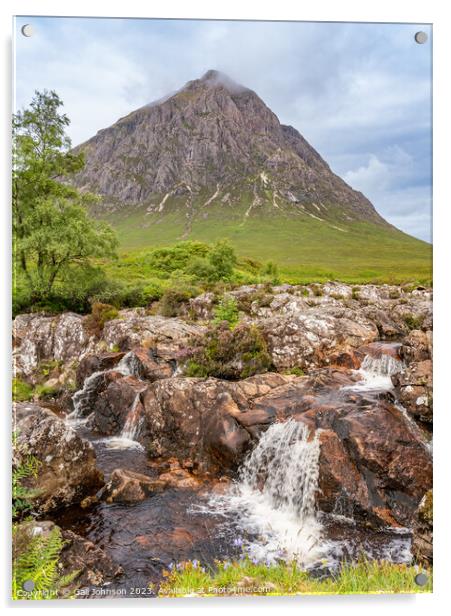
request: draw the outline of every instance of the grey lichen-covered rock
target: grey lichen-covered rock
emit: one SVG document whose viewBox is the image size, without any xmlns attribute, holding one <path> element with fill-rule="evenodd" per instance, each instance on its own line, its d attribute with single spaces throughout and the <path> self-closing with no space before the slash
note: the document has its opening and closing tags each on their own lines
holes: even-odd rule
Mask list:
<svg viewBox="0 0 451 616">
<path fill-rule="evenodd" d="M 119 311 L 118 317 L 105 323 L 100 337 L 93 336 L 85 326 L 86 317 L 69 312 L 54 316 L 48 316 L 41 314 L 28 314 L 18 315 L 13 322 L 13 358 L 15 375 L 25 377 L 29 380 L 33 380 L 41 363 L 48 360 L 57 361 L 64 367 L 73 366 L 89 355 L 108 355 L 112 350 L 129 351 L 134 348 L 143 346 L 152 351 L 157 358 L 166 361 L 176 361 L 178 354 L 192 336 L 202 334 L 203 327 L 187 323 L 180 319 L 149 315 L 141 308 Z M 99 369 L 115 364 L 115 359 L 121 359 L 118 355 L 111 355 L 98 365 Z M 78 384 L 85 375 L 80 374 L 78 378 Z"/>
<path fill-rule="evenodd" d="M 33 500 L 33 509 L 42 514 L 81 502 L 83 498 L 96 492 L 103 484 L 103 476 L 96 466 L 96 456 L 92 444 L 78 436 L 74 430 L 49 410 L 35 404 L 22 403 L 14 406 L 14 429 L 17 436 L 18 450 L 34 456 L 39 462 L 37 478 L 29 479 L 30 487 L 36 488 L 37 495 Z M 20 459 L 15 462 L 20 464 Z"/>
<path fill-rule="evenodd" d="M 76 361 L 88 346 L 90 337 L 83 326 L 83 316 L 72 313 L 64 313 L 56 316 L 47 316 L 40 314 L 28 314 L 18 315 L 13 322 L 13 342 L 14 348 L 13 355 L 15 372 L 20 375 L 31 376 L 43 360 L 57 360 L 63 363 Z"/>
<path fill-rule="evenodd" d="M 392 380 L 395 386 L 398 398 L 401 403 L 411 415 L 423 422 L 432 423 L 433 417 L 432 375 L 432 361 L 429 359 L 417 362 L 413 362 L 407 367 L 400 372 L 392 376 Z"/>
</svg>

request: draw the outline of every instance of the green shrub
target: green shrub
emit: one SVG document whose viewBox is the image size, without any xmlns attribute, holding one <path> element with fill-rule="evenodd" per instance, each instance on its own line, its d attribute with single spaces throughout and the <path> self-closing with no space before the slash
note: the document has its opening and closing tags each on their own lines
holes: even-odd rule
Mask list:
<svg viewBox="0 0 451 616">
<path fill-rule="evenodd" d="M 50 398 L 56 395 L 60 390 L 60 388 L 56 387 L 48 386 L 44 384 L 40 384 L 35 387 L 34 391 L 34 395 L 38 398 Z"/>
<path fill-rule="evenodd" d="M 268 276 L 273 284 L 276 285 L 280 284 L 281 279 L 280 278 L 279 268 L 277 264 L 269 260 L 265 265 L 262 272 L 264 276 Z"/>
<path fill-rule="evenodd" d="M 22 402 L 27 401 L 32 399 L 33 393 L 33 387 L 29 384 L 18 377 L 14 377 L 12 381 L 12 395 L 13 401 Z"/>
<path fill-rule="evenodd" d="M 232 276 L 234 268 L 237 262 L 235 251 L 228 241 L 222 240 L 215 243 L 210 253 L 209 258 L 211 265 L 215 268 L 216 272 L 217 280 L 229 280 Z"/>
<path fill-rule="evenodd" d="M 284 371 L 284 374 L 289 375 L 300 376 L 304 376 L 305 374 L 303 370 L 297 366 L 293 367 Z"/>
<path fill-rule="evenodd" d="M 185 373 L 189 376 L 212 376 L 232 380 L 246 378 L 255 374 L 263 373 L 269 370 L 272 364 L 265 340 L 261 332 L 255 325 L 239 324 L 232 330 L 223 323 L 218 326 L 209 329 L 187 362 L 185 368 Z"/>
<path fill-rule="evenodd" d="M 357 300 L 361 299 L 360 298 L 360 291 L 359 287 L 353 287 L 352 290 L 352 299 Z"/>
<path fill-rule="evenodd" d="M 145 259 L 146 264 L 156 271 L 164 273 L 168 275 L 176 271 L 182 271 L 186 269 L 195 258 L 202 258 L 208 256 L 210 248 L 207 244 L 195 241 L 180 242 L 171 247 L 153 250 Z"/>
<path fill-rule="evenodd" d="M 323 296 L 323 291 L 321 286 L 317 284 L 311 286 L 312 291 L 314 296 L 318 297 Z"/>
<path fill-rule="evenodd" d="M 422 315 L 416 316 L 412 314 L 406 314 L 403 318 L 404 321 L 409 330 L 416 330 L 421 329 L 422 325 L 424 321 L 424 317 Z"/>
<path fill-rule="evenodd" d="M 224 296 L 219 302 L 213 311 L 214 315 L 214 323 L 218 324 L 222 322 L 227 322 L 231 328 L 235 327 L 239 320 L 239 312 L 237 304 L 237 300 L 232 296 Z"/>
<path fill-rule="evenodd" d="M 206 258 L 197 257 L 190 263 L 184 271 L 189 275 L 194 277 L 197 281 L 213 282 L 218 280 L 218 273 L 214 265 Z"/>
<path fill-rule="evenodd" d="M 189 288 L 168 288 L 163 294 L 158 305 L 158 311 L 162 316 L 169 317 L 175 317 L 180 315 L 184 306 L 188 303 L 191 298 L 195 296 L 197 292 Z"/>
<path fill-rule="evenodd" d="M 106 322 L 117 318 L 118 314 L 118 309 L 113 305 L 97 302 L 92 305 L 92 310 L 91 314 L 87 316 L 84 322 L 84 326 L 88 332 L 97 336 L 100 337 Z"/>
</svg>

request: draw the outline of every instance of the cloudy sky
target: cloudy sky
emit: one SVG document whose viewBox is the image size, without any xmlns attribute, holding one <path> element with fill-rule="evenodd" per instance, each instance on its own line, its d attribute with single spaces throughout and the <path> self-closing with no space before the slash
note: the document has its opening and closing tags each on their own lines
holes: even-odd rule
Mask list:
<svg viewBox="0 0 451 616">
<path fill-rule="evenodd" d="M 205 21 L 43 18 L 30 17 L 16 19 L 15 59 L 16 63 L 16 108 L 27 106 L 35 89 L 55 89 L 64 101 L 66 112 L 72 120 L 69 133 L 75 146 L 136 108 L 182 87 L 186 81 L 199 77 L 210 68 L 219 70 L 257 92 L 283 123 L 295 126 L 327 161 L 333 169 L 353 187 L 363 192 L 387 220 L 403 230 L 431 242 L 431 30 L 429 26 L 389 24 L 289 23 Z M 430 37 L 426 45 L 415 44 L 414 35 L 418 30 L 425 30 Z M 34 26 L 34 36 L 27 38 L 21 35 L 20 28 L 28 23 Z"/>
</svg>

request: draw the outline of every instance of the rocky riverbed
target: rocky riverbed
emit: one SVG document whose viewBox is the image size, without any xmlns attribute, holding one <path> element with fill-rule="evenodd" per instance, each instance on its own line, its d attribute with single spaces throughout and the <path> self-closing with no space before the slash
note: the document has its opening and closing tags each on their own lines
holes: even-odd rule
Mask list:
<svg viewBox="0 0 451 616">
<path fill-rule="evenodd" d="M 33 503 L 37 525 L 59 524 L 68 542 L 62 557 L 68 569 L 74 562 L 81 571 L 77 584 L 84 589 L 113 588 L 135 597 L 152 582 L 155 593 L 164 568 L 191 558 L 212 566 L 215 559 L 239 558 L 243 552 L 263 561 L 295 558 L 310 570 L 331 570 L 344 559 L 357 559 L 361 553 L 398 562 L 410 562 L 413 551 L 418 562 L 432 562 L 432 520 L 427 507 L 432 486 L 432 292 L 422 287 L 328 284 L 272 287 L 260 285 L 241 287 L 229 292 L 240 312 L 240 321 L 233 330 L 227 323 L 212 323 L 217 298 L 210 292 L 181 305 L 178 317 L 166 318 L 143 308 L 124 310 L 93 334 L 87 317 L 67 313 L 55 316 L 36 314 L 19 315 L 14 322 L 14 361 L 16 378 L 33 390 L 32 399 L 15 403 L 15 427 L 21 447 L 40 461 L 38 476 L 31 482 L 40 489 Z M 191 377 L 194 368 L 208 373 Z"/>
</svg>

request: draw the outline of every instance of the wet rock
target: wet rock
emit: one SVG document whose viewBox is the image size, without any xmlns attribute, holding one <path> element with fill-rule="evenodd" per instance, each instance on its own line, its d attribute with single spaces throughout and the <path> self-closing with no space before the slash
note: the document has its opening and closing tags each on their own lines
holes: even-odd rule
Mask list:
<svg viewBox="0 0 451 616">
<path fill-rule="evenodd" d="M 139 347 L 133 349 L 124 356 L 122 363 L 124 369 L 129 371 L 130 374 L 140 379 L 147 380 L 152 382 L 159 379 L 168 378 L 172 376 L 176 367 L 176 363 L 175 359 L 171 361 L 162 360 L 154 349 Z"/>
<path fill-rule="evenodd" d="M 140 502 L 158 492 L 161 492 L 166 486 L 164 482 L 130 470 L 117 468 L 113 471 L 109 480 L 102 490 L 98 497 L 108 503 L 120 502 L 130 504 Z"/>
<path fill-rule="evenodd" d="M 352 519 L 357 516 L 365 517 L 370 508 L 370 498 L 367 485 L 363 477 L 354 463 L 350 458 L 346 449 L 337 434 L 332 430 L 322 430 L 320 436 L 320 455 L 319 464 L 320 468 L 319 479 L 319 493 L 317 499 L 317 506 L 322 511 L 344 516 Z"/>
<path fill-rule="evenodd" d="M 205 422 L 203 444 L 208 454 L 212 459 L 217 461 L 220 467 L 231 468 L 236 468 L 243 457 L 249 446 L 251 438 L 249 433 L 237 420 L 230 412 L 230 402 L 219 396 L 212 413 L 205 417 Z"/>
<path fill-rule="evenodd" d="M 78 389 L 82 388 L 86 379 L 94 373 L 112 369 L 118 364 L 125 354 L 124 352 L 120 353 L 107 353 L 88 355 L 82 358 L 78 366 L 76 374 L 76 384 Z"/>
<path fill-rule="evenodd" d="M 369 513 L 379 514 L 379 510 L 388 510 L 393 518 L 400 524 L 409 524 L 413 514 L 422 496 L 432 485 L 432 461 L 425 444 L 407 422 L 401 411 L 387 401 L 378 400 L 369 405 L 349 405 L 347 412 L 341 412 L 332 422 L 333 428 L 348 452 L 349 457 L 357 467 L 367 486 L 370 499 Z"/>
<path fill-rule="evenodd" d="M 432 361 L 429 359 L 418 362 L 413 362 L 399 373 L 392 376 L 392 380 L 395 386 L 398 398 L 401 403 L 414 418 L 427 423 L 432 423 L 433 419 L 432 378 Z"/>
<path fill-rule="evenodd" d="M 390 402 L 390 396 L 385 394 L 358 392 L 342 388 L 353 384 L 353 376 L 347 371 L 330 368 L 321 370 L 309 377 L 300 377 L 273 390 L 266 395 L 254 399 L 249 405 L 250 409 L 238 416 L 238 421 L 258 410 L 260 422 L 285 421 L 291 418 L 304 422 L 313 429 L 320 429 L 321 444 L 318 505 L 322 510 L 358 518 L 376 525 L 391 525 L 408 524 L 424 492 L 432 485 L 432 460 L 421 436 L 411 425 L 401 411 Z"/>
<path fill-rule="evenodd" d="M 362 361 L 366 355 L 376 358 L 380 358 L 385 355 L 387 355 L 398 361 L 401 360 L 401 343 L 393 342 L 394 343 L 380 342 L 374 342 L 358 348 L 355 353 Z"/>
<path fill-rule="evenodd" d="M 142 404 L 139 399 L 140 394 L 145 391 L 147 384 L 132 376 L 124 376 L 119 373 L 108 373 L 109 382 L 107 386 L 95 399 L 92 409 L 92 415 L 90 421 L 90 426 L 94 431 L 104 435 L 116 435 L 120 433 L 127 419 L 129 412 L 134 408 L 136 413 L 140 415 L 142 408 Z"/>
<path fill-rule="evenodd" d="M 160 474 L 158 480 L 165 488 L 188 489 L 196 489 L 200 488 L 202 484 L 199 478 L 196 477 L 185 468 L 184 469 L 177 458 L 172 458 L 167 461 L 169 463 L 169 467 L 167 471 Z"/>
<path fill-rule="evenodd" d="M 285 383 L 289 383 L 294 378 L 270 373 L 253 377 L 237 382 L 223 381 L 215 379 L 177 378 L 157 381 L 148 388 L 143 395 L 143 402 L 147 437 L 146 444 L 153 457 L 174 456 L 181 460 L 191 459 L 195 465 L 204 470 L 217 471 L 226 470 L 236 466 L 250 441 L 251 435 L 251 423 L 246 413 L 252 400 Z M 260 422 L 260 414 L 254 419 Z"/>
<path fill-rule="evenodd" d="M 77 417 L 89 417 L 94 411 L 96 402 L 104 391 L 108 388 L 110 384 L 123 377 L 122 373 L 112 369 L 102 372 L 94 372 L 85 379 L 82 389 L 78 390 L 72 397 L 72 405 Z"/>
<path fill-rule="evenodd" d="M 421 501 L 416 514 L 413 526 L 413 531 L 412 552 L 417 562 L 424 565 L 433 565 L 433 494 L 431 489 L 426 493 Z"/>
<path fill-rule="evenodd" d="M 78 588 L 84 588 L 93 586 L 98 587 L 111 582 L 118 578 L 123 572 L 122 567 L 116 563 L 100 548 L 90 541 L 76 534 L 69 530 L 63 530 L 62 535 L 65 545 L 60 556 L 60 561 L 62 565 L 62 574 L 66 575 L 74 571 L 80 571 L 74 582 Z"/>
<path fill-rule="evenodd" d="M 33 502 L 33 508 L 40 513 L 45 513 L 80 502 L 86 497 L 96 492 L 103 484 L 103 475 L 96 467 L 96 458 L 93 446 L 87 441 L 79 437 L 74 430 L 50 411 L 35 404 L 15 404 L 15 426 L 19 448 L 38 459 L 39 463 L 38 475 L 36 479 L 30 480 L 30 487 L 37 488 L 39 492 Z"/>
</svg>

